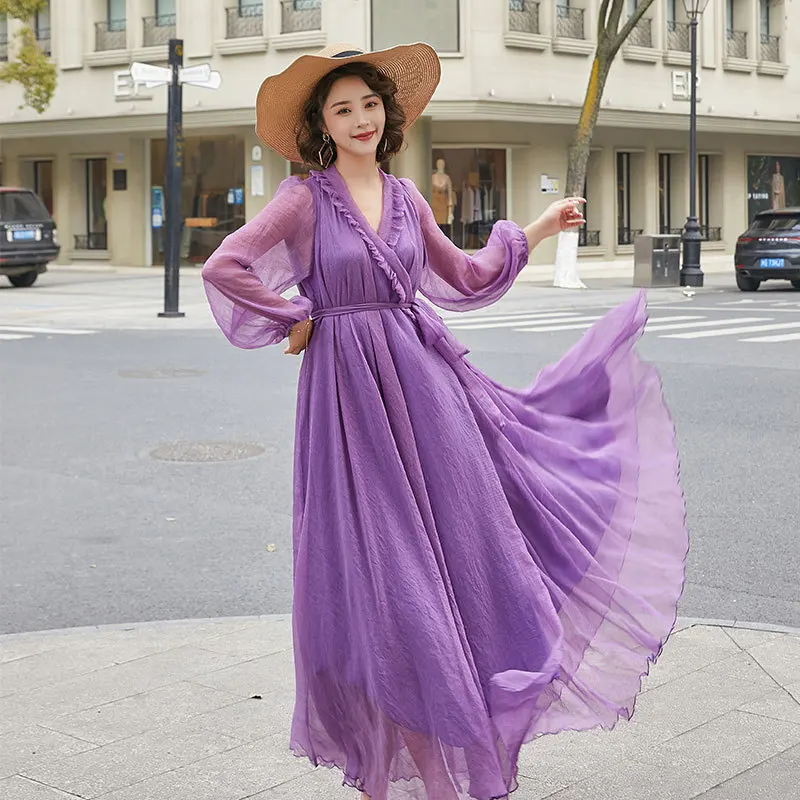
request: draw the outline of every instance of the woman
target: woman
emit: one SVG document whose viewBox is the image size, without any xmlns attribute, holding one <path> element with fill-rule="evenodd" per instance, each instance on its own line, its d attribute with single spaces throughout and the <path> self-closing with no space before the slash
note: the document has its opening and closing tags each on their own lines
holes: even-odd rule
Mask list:
<svg viewBox="0 0 800 800">
<path fill-rule="evenodd" d="M 203 268 L 208 296 L 219 325 L 232 344 L 249 349 L 288 340 L 287 354 L 305 353 L 299 380 L 294 471 L 294 642 L 297 692 L 290 743 L 294 754 L 343 770 L 344 781 L 372 800 L 497 800 L 514 791 L 520 746 L 542 733 L 606 726 L 631 715 L 641 679 L 672 629 L 683 579 L 687 540 L 674 434 L 655 369 L 641 363 L 632 350 L 647 318 L 642 294 L 609 313 L 559 363 L 544 370 L 530 387 L 519 392 L 493 382 L 464 359 L 466 351 L 416 293 L 449 310 L 470 310 L 491 304 L 506 292 L 541 239 L 581 224 L 580 200 L 559 200 L 524 230 L 507 220 L 496 223 L 486 248 L 469 258 L 446 238 L 414 184 L 383 173 L 377 165 L 401 151 L 404 131 L 423 111 L 440 79 L 439 59 L 428 45 L 417 44 L 368 54 L 345 45 L 299 59 L 259 89 L 256 128 L 264 142 L 286 158 L 313 166 L 309 180 L 288 179 L 257 218 L 227 238 Z M 295 284 L 301 294 L 288 301 L 279 294 Z"/>
</svg>

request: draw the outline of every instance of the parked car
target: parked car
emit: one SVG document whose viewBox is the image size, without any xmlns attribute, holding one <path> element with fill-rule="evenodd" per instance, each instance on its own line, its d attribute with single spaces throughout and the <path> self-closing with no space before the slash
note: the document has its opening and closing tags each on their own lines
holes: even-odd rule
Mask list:
<svg viewBox="0 0 800 800">
<path fill-rule="evenodd" d="M 735 271 L 737 286 L 742 291 L 756 291 L 764 280 L 789 280 L 794 288 L 800 289 L 800 207 L 767 210 L 757 213 L 748 230 L 738 238 L 735 250 Z"/>
<path fill-rule="evenodd" d="M 0 274 L 6 275 L 14 287 L 28 287 L 33 285 L 40 274 L 46 271 L 48 263 L 56 259 L 60 250 L 55 222 L 38 196 L 28 188 L 0 187 Z"/>
</svg>

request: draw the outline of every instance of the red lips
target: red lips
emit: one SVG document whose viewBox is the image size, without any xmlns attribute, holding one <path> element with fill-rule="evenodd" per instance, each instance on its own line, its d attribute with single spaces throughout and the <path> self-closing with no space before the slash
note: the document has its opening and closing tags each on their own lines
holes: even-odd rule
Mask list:
<svg viewBox="0 0 800 800">
<path fill-rule="evenodd" d="M 371 132 L 360 135 L 352 137 L 364 142 L 371 140 L 370 139 L 374 136 L 375 132 L 371 130 Z"/>
</svg>

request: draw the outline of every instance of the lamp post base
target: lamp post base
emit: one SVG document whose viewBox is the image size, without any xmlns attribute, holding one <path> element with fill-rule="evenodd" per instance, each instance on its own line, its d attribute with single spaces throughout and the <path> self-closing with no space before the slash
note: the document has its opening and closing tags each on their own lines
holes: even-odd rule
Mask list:
<svg viewBox="0 0 800 800">
<path fill-rule="evenodd" d="M 680 286 L 702 287 L 704 283 L 704 274 L 701 268 L 700 261 L 702 239 L 697 218 L 688 217 L 684 227 L 682 246 L 683 255 L 680 276 Z"/>
<path fill-rule="evenodd" d="M 166 311 L 162 312 L 158 312 L 158 317 L 163 318 L 181 318 L 185 317 L 185 313 L 177 311 Z"/>
</svg>

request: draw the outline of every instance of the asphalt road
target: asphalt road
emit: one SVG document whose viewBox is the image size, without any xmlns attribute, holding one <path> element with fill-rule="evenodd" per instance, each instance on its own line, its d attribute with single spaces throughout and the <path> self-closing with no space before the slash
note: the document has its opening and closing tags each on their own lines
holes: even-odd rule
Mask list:
<svg viewBox="0 0 800 800">
<path fill-rule="evenodd" d="M 185 320 L 159 320 L 160 278 L 138 273 L 48 273 L 33 290 L 0 290 L 0 633 L 118 622 L 288 612 L 291 600 L 291 459 L 297 359 L 284 356 L 279 347 L 249 352 L 233 349 L 212 325 L 195 275 L 184 278 Z M 727 277 L 710 280 L 711 287 L 690 298 L 678 290 L 650 292 L 651 325 L 641 344 L 641 353 L 659 366 L 678 431 L 692 536 L 687 586 L 678 611 L 685 616 L 733 619 L 800 626 L 800 465 L 798 407 L 800 400 L 800 293 L 770 284 L 753 296 L 738 293 Z M 591 291 L 578 293 L 520 284 L 498 306 L 450 320 L 457 337 L 470 347 L 472 361 L 494 378 L 513 385 L 526 385 L 542 366 L 557 359 L 596 317 L 634 291 L 619 282 L 594 283 Z M 252 458 L 219 462 L 161 460 L 236 454 L 234 447 L 253 445 L 259 452 Z"/>
</svg>

